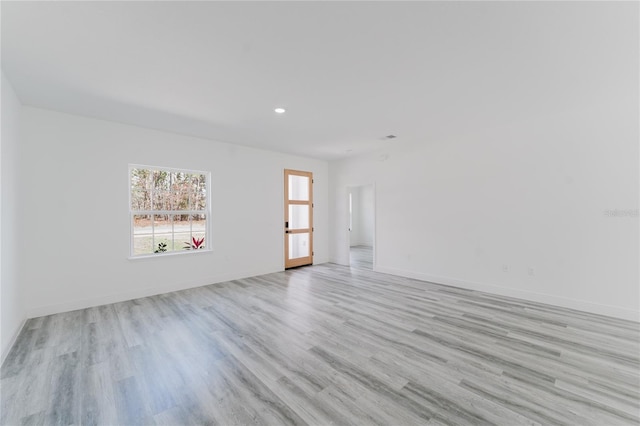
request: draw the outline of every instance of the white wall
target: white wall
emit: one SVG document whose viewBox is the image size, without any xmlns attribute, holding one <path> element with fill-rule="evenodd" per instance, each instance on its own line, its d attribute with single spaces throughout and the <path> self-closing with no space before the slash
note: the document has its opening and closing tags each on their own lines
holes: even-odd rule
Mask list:
<svg viewBox="0 0 640 426">
<path fill-rule="evenodd" d="M 23 193 L 21 247 L 25 254 L 21 266 L 26 284 L 29 317 L 56 312 L 282 270 L 284 266 L 283 201 L 283 170 L 287 168 L 314 172 L 314 188 L 315 264 L 328 261 L 327 221 L 328 179 L 327 162 L 276 153 L 34 108 L 24 107 L 23 147 L 27 155 L 22 163 L 21 189 Z M 212 253 L 129 260 L 128 163 L 210 171 L 212 175 Z"/>
<path fill-rule="evenodd" d="M 20 125 L 21 105 L 10 83 L 2 72 L 0 89 L 1 95 L 1 137 L 0 146 L 1 168 L 1 185 L 0 232 L 1 236 L 0 261 L 1 278 L 0 285 L 0 296 L 1 346 L 2 360 L 4 360 L 26 317 L 22 288 L 19 284 L 17 264 L 19 252 L 17 247 L 22 236 L 18 233 L 17 224 L 17 209 L 19 201 L 18 186 L 19 131 Z"/>
<path fill-rule="evenodd" d="M 619 105 L 604 102 L 600 108 L 569 111 L 563 114 L 533 117 L 527 122 L 509 123 L 489 129 L 479 129 L 466 137 L 421 145 L 400 143 L 383 152 L 330 164 L 331 186 L 331 261 L 348 264 L 347 187 L 364 182 L 376 181 L 376 258 L 378 271 L 467 288 L 476 289 L 639 321 L 639 236 L 638 107 L 619 98 Z M 612 216 L 608 211 L 617 209 L 623 216 Z M 637 89 L 629 94 L 637 100 Z"/>
<path fill-rule="evenodd" d="M 554 8 L 553 13 L 532 15 L 527 27 L 515 27 L 495 36 L 492 61 L 479 56 L 468 74 L 451 73 L 441 83 L 450 93 L 451 104 L 441 106 L 447 121 L 431 110 L 406 111 L 412 120 L 434 121 L 433 132 L 414 134 L 389 129 L 399 136 L 378 152 L 330 164 L 332 198 L 330 202 L 331 260 L 346 264 L 348 260 L 346 187 L 376 182 L 376 270 L 447 284 L 535 300 L 640 321 L 639 232 L 639 53 L 638 14 L 620 4 L 591 3 L 579 8 Z M 459 53 L 453 51 L 442 63 Z"/>
</svg>

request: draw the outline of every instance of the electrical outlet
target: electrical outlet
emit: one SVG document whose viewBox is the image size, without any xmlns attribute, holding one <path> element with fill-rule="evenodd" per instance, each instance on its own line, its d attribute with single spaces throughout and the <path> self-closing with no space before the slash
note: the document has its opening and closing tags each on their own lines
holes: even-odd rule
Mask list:
<svg viewBox="0 0 640 426">
<path fill-rule="evenodd" d="M 529 276 L 533 276 L 535 275 L 535 271 L 533 267 L 529 267 L 528 270 L 528 274 Z"/>
<path fill-rule="evenodd" d="M 509 270 L 509 266 L 507 264 L 503 264 L 502 267 L 502 271 L 504 272 L 508 272 Z"/>
</svg>

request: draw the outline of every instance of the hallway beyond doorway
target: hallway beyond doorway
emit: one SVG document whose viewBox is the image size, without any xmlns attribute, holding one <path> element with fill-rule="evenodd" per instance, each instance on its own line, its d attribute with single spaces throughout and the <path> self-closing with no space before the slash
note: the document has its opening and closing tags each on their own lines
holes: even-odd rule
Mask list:
<svg viewBox="0 0 640 426">
<path fill-rule="evenodd" d="M 373 270 L 373 248 L 370 246 L 358 245 L 350 247 L 350 264 L 351 268 L 360 269 Z"/>
</svg>

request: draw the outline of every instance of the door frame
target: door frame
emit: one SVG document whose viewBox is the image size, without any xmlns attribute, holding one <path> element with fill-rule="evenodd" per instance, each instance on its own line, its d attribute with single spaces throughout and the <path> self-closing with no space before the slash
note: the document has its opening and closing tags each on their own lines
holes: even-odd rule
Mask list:
<svg viewBox="0 0 640 426">
<path fill-rule="evenodd" d="M 301 266 L 312 265 L 314 256 L 313 245 L 313 236 L 314 232 L 313 217 L 314 202 L 313 201 L 313 173 L 311 172 L 289 169 L 284 169 L 284 219 L 283 223 L 284 247 L 284 268 L 287 269 Z M 289 204 L 298 205 L 309 205 L 309 221 L 308 228 L 293 230 L 288 229 L 289 215 Z M 304 234 L 309 233 L 309 256 L 292 259 L 288 259 L 289 251 L 289 234 Z M 288 177 L 290 175 L 307 177 L 309 182 L 309 200 L 289 200 L 289 181 Z"/>
</svg>

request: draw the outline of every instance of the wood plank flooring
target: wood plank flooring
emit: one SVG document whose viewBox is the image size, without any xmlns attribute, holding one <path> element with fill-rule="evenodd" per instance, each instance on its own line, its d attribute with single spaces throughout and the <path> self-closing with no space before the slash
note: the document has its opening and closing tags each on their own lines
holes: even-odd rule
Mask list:
<svg viewBox="0 0 640 426">
<path fill-rule="evenodd" d="M 330 264 L 314 266 L 29 320 L 0 371 L 1 407 L 0 423 L 4 425 L 138 425 L 216 424 L 221 425 L 376 425 L 446 425 L 450 424 L 551 425 L 631 425 L 640 423 L 639 324 L 585 313 Z"/>
<path fill-rule="evenodd" d="M 350 247 L 350 268 L 373 270 L 373 248 L 370 246 L 359 245 Z"/>
</svg>

